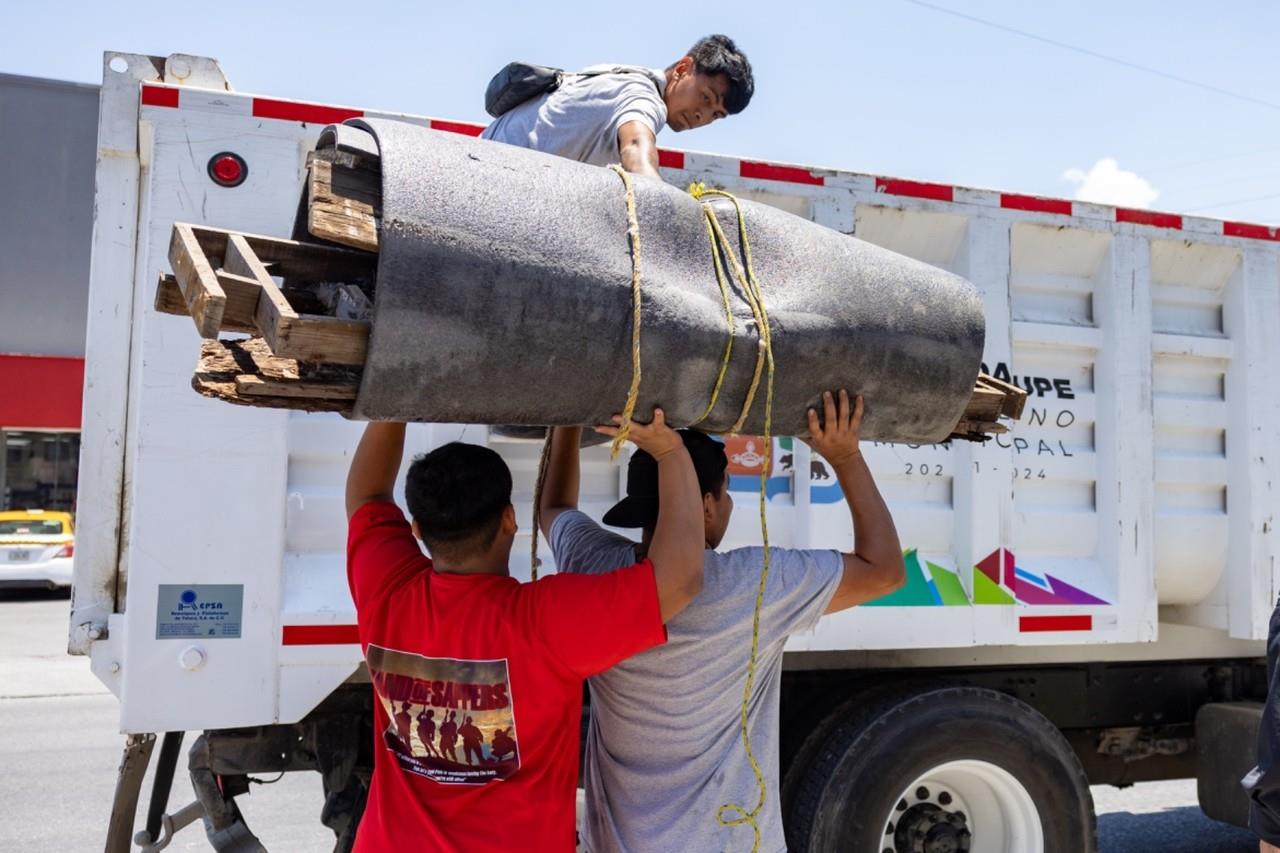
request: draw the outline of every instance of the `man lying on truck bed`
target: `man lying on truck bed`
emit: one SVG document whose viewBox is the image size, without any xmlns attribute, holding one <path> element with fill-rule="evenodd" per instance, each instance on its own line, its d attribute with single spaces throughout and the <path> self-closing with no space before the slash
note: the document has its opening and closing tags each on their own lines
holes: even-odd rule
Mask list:
<svg viewBox="0 0 1280 853">
<path fill-rule="evenodd" d="M 650 425 L 633 423 L 629 438 L 657 460 L 663 507 L 647 557 L 614 571 L 590 575 L 555 575 L 524 584 L 509 576 L 508 561 L 516 529 L 509 470 L 499 455 L 488 448 L 451 442 L 413 461 L 404 486 L 412 524 L 391 499 L 404 445 L 404 423 L 368 423 L 352 461 L 345 494 L 349 521 L 348 578 L 357 611 L 358 631 L 374 690 L 375 764 L 369 796 L 356 837 L 355 850 L 510 851 L 575 849 L 575 799 L 583 679 L 666 639 L 663 623 L 684 608 L 702 586 L 701 500 L 691 460 L 679 437 L 657 409 Z M 416 539 L 424 541 L 432 556 L 425 557 Z"/>
<path fill-rule="evenodd" d="M 594 66 L 579 74 L 567 74 L 563 83 L 548 93 L 533 97 L 496 118 L 483 132 L 482 137 L 601 166 L 619 163 L 628 172 L 659 177 L 656 135 L 667 125 L 677 132 L 697 128 L 745 109 L 755 92 L 750 63 L 732 40 L 722 34 L 701 38 L 687 53 L 664 70 L 626 66 Z"/>
<path fill-rule="evenodd" d="M 762 792 L 738 738 L 750 640 L 762 561 L 761 547 L 715 552 L 726 531 L 734 504 L 727 488 L 725 445 L 703 434 L 686 430 L 681 435 L 693 458 L 703 498 L 697 511 L 706 542 L 704 587 L 688 608 L 668 624 L 669 642 L 663 648 L 635 656 L 590 679 L 591 718 L 586 745 L 586 799 L 585 844 L 592 853 L 655 850 L 712 851 L 749 848 L 749 836 L 737 835 L 717 818 L 742 825 L 742 811 L 754 808 Z M 783 650 L 790 634 L 813 628 L 821 615 L 843 610 L 892 592 L 904 583 L 905 571 L 897 530 L 859 449 L 863 402 L 825 393 L 823 419 L 810 409 L 808 441 L 835 471 L 852 516 L 855 538 L 853 551 L 772 549 L 770 571 L 761 601 L 758 670 L 746 716 L 752 747 L 764 777 L 765 808 L 755 818 L 763 852 L 786 850 L 778 792 L 780 694 Z M 579 486 L 579 429 L 556 427 L 541 506 L 541 520 L 560 572 L 591 574 L 631 564 L 648 549 L 666 497 L 658 493 L 653 460 L 642 451 L 633 455 L 628 472 L 627 497 L 603 516 L 606 524 L 644 529 L 640 544 L 608 531 L 577 510 Z"/>
</svg>

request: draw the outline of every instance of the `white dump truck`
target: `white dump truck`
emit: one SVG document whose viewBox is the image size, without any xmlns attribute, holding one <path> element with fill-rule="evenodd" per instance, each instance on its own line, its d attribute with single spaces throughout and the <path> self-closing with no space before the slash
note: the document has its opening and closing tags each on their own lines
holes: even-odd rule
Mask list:
<svg viewBox="0 0 1280 853">
<path fill-rule="evenodd" d="M 1280 235 L 1262 226 L 685 151 L 662 151 L 663 177 L 679 186 L 702 180 L 968 277 L 986 305 L 985 370 L 1030 392 L 1022 422 L 986 445 L 868 446 L 865 452 L 896 518 L 905 551 L 907 585 L 882 600 L 825 618 L 814 632 L 791 638 L 783 684 L 784 809 L 794 850 L 1088 852 L 1095 842 L 1060 830 L 1093 815 L 1088 785 L 1196 776 L 1205 814 L 1241 824 L 1248 804 L 1236 781 L 1249 768 L 1265 677 L 1262 655 L 1276 584 L 1280 400 Z M 156 784 L 165 803 L 182 732 L 200 732 L 189 760 L 195 802 L 172 817 L 153 811 L 139 839 L 154 848 L 162 832 L 201 817 L 216 850 L 255 849 L 235 802 L 251 772 L 321 772 L 326 800 L 315 808 L 346 850 L 362 805 L 372 761 L 371 700 L 345 575 L 343 480 L 361 425 L 338 416 L 240 408 L 201 398 L 190 387 L 199 342 L 189 320 L 158 313 L 153 304 L 174 221 L 289 236 L 310 150 L 324 125 L 376 112 L 234 92 L 212 58 L 107 53 L 101 90 L 76 562 L 69 644 L 119 700 L 119 727 L 127 737 L 108 849 L 128 850 L 143 773 L 162 732 Z M 832 473 L 803 443 L 777 438 L 766 489 L 771 541 L 782 546 L 849 548 L 853 531 Z M 457 439 L 491 445 L 512 467 L 518 512 L 529 517 L 539 448 L 474 425 L 411 425 L 411 453 Z M 583 457 L 583 509 L 597 516 L 619 497 L 625 463 L 594 447 Z M 760 486 L 760 439 L 730 438 L 731 486 L 747 502 Z M 724 546 L 758 543 L 756 512 L 738 512 Z M 478 134 L 479 125 L 409 115 L 390 116 L 447 133 Z M 512 572 L 527 578 L 530 566 L 517 556 Z"/>
</svg>

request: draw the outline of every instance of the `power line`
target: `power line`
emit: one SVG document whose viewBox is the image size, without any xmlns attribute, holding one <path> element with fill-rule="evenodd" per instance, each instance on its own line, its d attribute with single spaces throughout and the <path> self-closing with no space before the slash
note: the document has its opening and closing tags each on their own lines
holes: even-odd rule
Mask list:
<svg viewBox="0 0 1280 853">
<path fill-rule="evenodd" d="M 903 0 L 903 2 L 1029 39 L 1152 75 L 1242 101 L 1280 111 L 1280 104 L 1229 90 L 1119 58 L 1015 28 L 921 0 Z"/>
<path fill-rule="evenodd" d="M 1243 204 L 1271 200 L 1280 198 L 1280 193 L 1266 195 L 1247 198 L 1243 198 L 1203 205 L 1184 209 L 1184 212 L 1190 213 L 1239 204 Z"/>
</svg>

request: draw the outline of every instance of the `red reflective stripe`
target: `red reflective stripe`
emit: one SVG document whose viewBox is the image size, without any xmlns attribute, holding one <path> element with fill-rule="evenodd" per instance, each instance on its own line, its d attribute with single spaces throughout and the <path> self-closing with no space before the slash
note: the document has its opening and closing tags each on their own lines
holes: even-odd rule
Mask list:
<svg viewBox="0 0 1280 853">
<path fill-rule="evenodd" d="M 1276 229 L 1266 226 L 1256 224 L 1236 222 L 1222 222 L 1224 236 L 1269 240 L 1275 240 L 1280 239 L 1280 229 Z"/>
<path fill-rule="evenodd" d="M 802 167 L 784 166 L 764 162 L 748 161 L 740 161 L 739 170 L 740 177 L 780 181 L 819 186 L 824 186 L 824 178 L 820 176 L 815 176 L 807 169 Z"/>
<path fill-rule="evenodd" d="M 891 194 L 950 202 L 953 201 L 954 190 L 953 186 L 889 178 L 876 178 L 876 191 Z"/>
<path fill-rule="evenodd" d="M 176 88 L 171 88 L 144 84 L 142 87 L 141 100 L 142 105 L 175 108 L 179 107 L 180 90 Z"/>
<path fill-rule="evenodd" d="M 681 151 L 662 149 L 658 149 L 660 167 L 676 169 L 684 169 L 685 165 L 685 154 Z"/>
<path fill-rule="evenodd" d="M 84 358 L 10 354 L 0 354 L 0 387 L 5 390 L 0 396 L 0 428 L 80 429 L 84 375 Z"/>
<path fill-rule="evenodd" d="M 1181 229 L 1184 221 L 1180 215 L 1141 210 L 1122 208 L 1116 208 L 1116 221 L 1166 228 Z"/>
<path fill-rule="evenodd" d="M 355 644 L 359 642 L 357 625 L 285 625 L 283 629 L 282 645 L 336 645 Z"/>
<path fill-rule="evenodd" d="M 350 118 L 360 117 L 364 115 L 362 110 L 259 98 L 253 98 L 252 113 L 254 117 L 286 120 L 320 124 L 329 124 L 340 123 Z"/>
<path fill-rule="evenodd" d="M 484 131 L 484 126 L 465 123 L 432 119 L 429 126 L 433 129 L 448 132 L 457 133 L 469 136 L 477 137 Z"/>
<path fill-rule="evenodd" d="M 1019 617 L 1019 631 L 1024 632 L 1079 631 L 1087 631 L 1092 629 L 1092 616 L 1086 615 L 1027 616 Z"/>
<path fill-rule="evenodd" d="M 1014 194 L 1001 194 L 1001 207 L 1007 209 L 1050 213 L 1071 216 L 1073 211 L 1071 202 L 1067 200 L 1037 197 Z"/>
</svg>

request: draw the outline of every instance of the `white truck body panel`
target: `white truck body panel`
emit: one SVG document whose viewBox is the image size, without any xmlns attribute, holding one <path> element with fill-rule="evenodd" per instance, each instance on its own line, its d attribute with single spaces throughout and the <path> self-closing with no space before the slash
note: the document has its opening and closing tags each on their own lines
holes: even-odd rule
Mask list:
<svg viewBox="0 0 1280 853">
<path fill-rule="evenodd" d="M 704 180 L 969 277 L 983 294 L 987 317 L 986 366 L 1030 388 L 1027 414 L 1009 435 L 982 446 L 868 446 L 866 454 L 894 514 L 907 554 L 908 585 L 887 599 L 825 618 L 814 633 L 792 637 L 787 667 L 1195 658 L 1259 655 L 1275 590 L 1275 448 L 1279 247 L 1274 230 L 1254 226 L 685 152 L 663 151 L 664 177 L 678 186 Z M 343 480 L 361 425 L 336 416 L 244 409 L 205 399 L 189 388 L 199 342 L 190 320 L 156 313 L 152 302 L 175 220 L 284 236 L 291 228 L 308 152 L 322 126 L 365 111 L 279 101 L 228 91 L 171 85 L 147 58 L 111 54 L 129 67 L 104 70 L 72 643 L 120 700 L 122 731 L 191 730 L 296 721 L 361 668 L 344 560 Z M 803 443 L 779 440 L 768 490 L 770 539 L 777 546 L 849 548 L 853 530 L 832 475 Z M 242 587 L 240 638 L 158 637 L 163 585 Z M 408 432 L 411 455 L 456 438 L 494 446 L 512 466 L 521 529 L 511 571 L 527 578 L 531 500 L 539 446 L 499 440 L 477 425 L 413 425 Z M 737 508 L 724 548 L 757 543 L 758 445 L 740 438 L 730 443 Z M 583 455 L 582 507 L 598 518 L 621 494 L 626 462 L 596 447 Z M 204 171 L 210 157 L 229 149 L 248 162 L 249 178 L 234 190 L 216 186 Z M 422 117 L 396 116 L 444 131 L 476 128 Z"/>
</svg>

